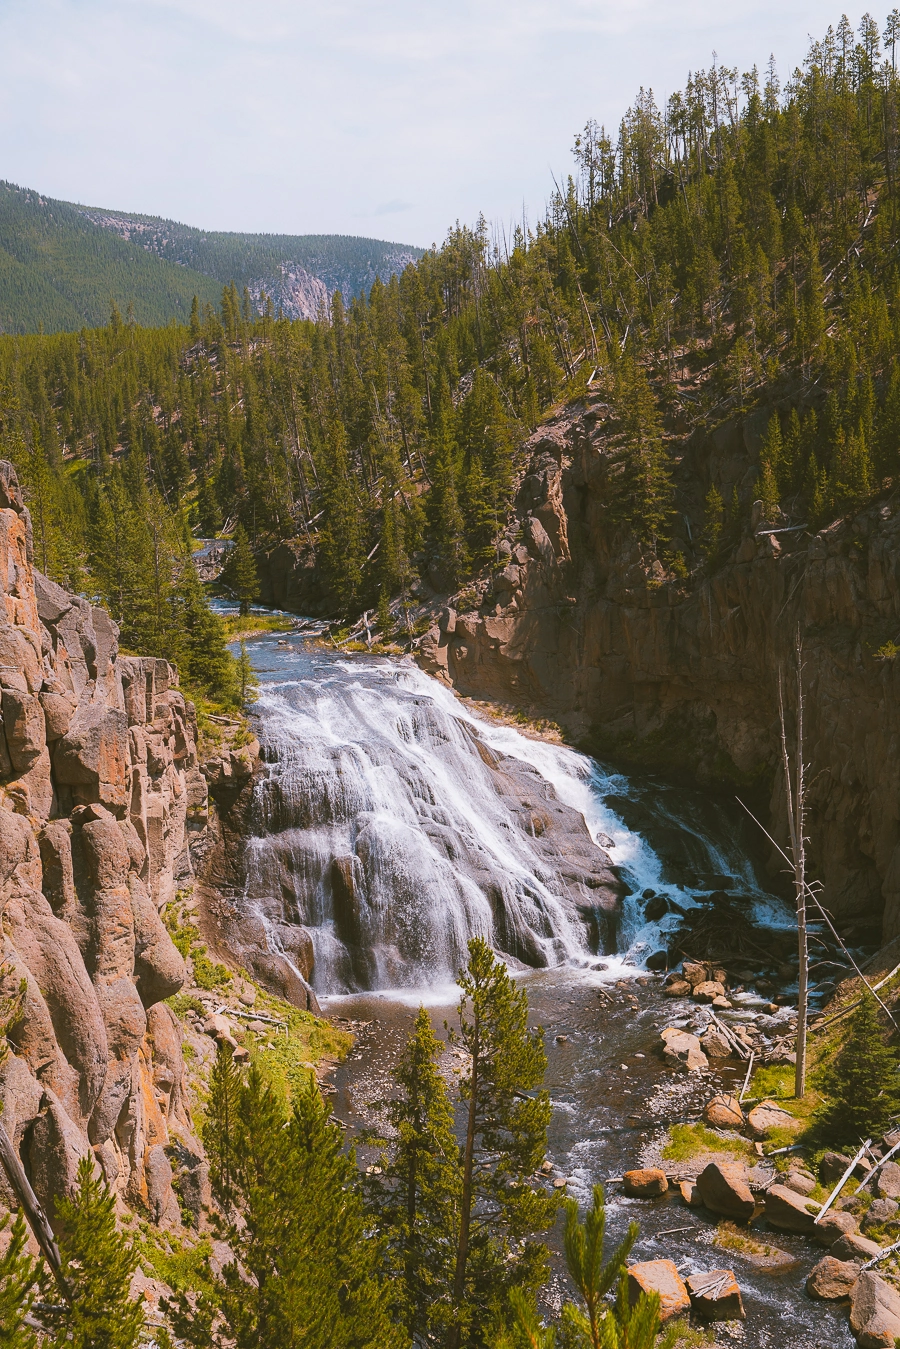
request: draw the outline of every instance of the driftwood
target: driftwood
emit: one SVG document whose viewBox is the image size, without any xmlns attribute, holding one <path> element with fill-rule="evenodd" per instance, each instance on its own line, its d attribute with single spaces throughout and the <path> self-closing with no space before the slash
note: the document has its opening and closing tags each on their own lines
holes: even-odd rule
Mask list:
<svg viewBox="0 0 900 1349">
<path fill-rule="evenodd" d="M 31 1186 L 14 1145 L 4 1125 L 0 1121 L 0 1161 L 32 1231 L 45 1257 L 61 1293 L 69 1303 L 72 1297 L 71 1290 L 62 1273 L 60 1253 L 52 1229 L 41 1205 Z"/>
<path fill-rule="evenodd" d="M 749 1084 L 755 1057 L 755 1052 L 751 1050 L 750 1059 L 748 1065 L 747 1071 L 741 1091 L 738 1099 L 739 1103 L 743 1102 Z"/>
<path fill-rule="evenodd" d="M 861 1272 L 868 1270 L 888 1256 L 900 1250 L 900 1242 L 885 1248 L 875 1256 L 869 1259 L 861 1268 Z"/>
<path fill-rule="evenodd" d="M 814 1226 L 819 1224 L 851 1175 L 856 1166 L 870 1147 L 872 1140 L 868 1139 L 861 1147 L 814 1219 Z"/>
<path fill-rule="evenodd" d="M 747 1046 L 724 1024 L 718 1019 L 711 1009 L 707 1009 L 710 1017 L 712 1021 L 719 1029 L 740 1058 L 746 1058 L 750 1056 L 751 1052 Z"/>
</svg>

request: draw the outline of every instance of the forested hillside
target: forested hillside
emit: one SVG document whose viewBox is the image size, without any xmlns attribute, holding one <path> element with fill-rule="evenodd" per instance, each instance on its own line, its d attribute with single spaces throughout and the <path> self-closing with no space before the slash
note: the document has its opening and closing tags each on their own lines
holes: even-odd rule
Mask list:
<svg viewBox="0 0 900 1349">
<path fill-rule="evenodd" d="M 843 19 L 781 86 L 773 66 L 762 76 L 720 66 L 695 74 L 662 110 L 644 90 L 612 136 L 592 122 L 575 141 L 576 171 L 535 229 L 494 248 L 483 225 L 452 230 L 444 246 L 348 305 L 335 298 L 328 319 L 316 323 L 255 316 L 231 285 L 216 308 L 202 302 L 185 325 L 152 330 L 115 320 L 92 332 L 0 340 L 3 427 L 1 451 L 19 464 L 37 505 L 39 564 L 61 580 L 97 588 L 126 627 L 146 604 L 147 569 L 130 561 L 148 546 L 148 500 L 173 539 L 242 526 L 257 551 L 289 538 L 316 555 L 336 612 L 345 615 L 390 596 L 407 596 L 417 577 L 448 591 L 491 559 L 514 489 L 517 445 L 553 403 L 591 390 L 605 394 L 610 432 L 608 518 L 635 531 L 647 555 L 684 574 L 708 567 L 754 499 L 792 521 L 821 523 L 877 494 L 900 473 L 900 273 L 897 262 L 899 125 L 893 18 L 883 39 L 868 16 L 856 35 Z M 700 528 L 684 530 L 677 493 L 680 448 L 692 431 L 777 398 L 781 413 L 772 417 L 755 478 L 725 502 L 711 483 Z"/>
<path fill-rule="evenodd" d="M 340 291 L 347 300 L 370 290 L 377 277 L 385 281 L 421 256 L 424 250 L 408 245 L 346 235 L 286 235 L 207 231 L 159 218 L 78 206 L 78 211 L 88 220 L 135 243 L 163 259 L 200 272 L 225 284 L 235 281 L 241 291 L 245 285 L 256 298 L 262 289 L 272 298 L 275 309 L 282 308 L 286 317 L 317 317 L 316 305 L 298 306 L 290 287 L 291 274 L 303 273 L 323 283 L 329 292 Z"/>
<path fill-rule="evenodd" d="M 187 322 L 194 294 L 204 301 L 216 299 L 217 285 L 206 276 L 170 264 L 89 223 L 74 207 L 0 181 L 0 333 L 70 330 L 107 323 L 113 303 L 125 314 L 131 305 L 136 323 L 159 326 L 177 318 Z"/>
</svg>

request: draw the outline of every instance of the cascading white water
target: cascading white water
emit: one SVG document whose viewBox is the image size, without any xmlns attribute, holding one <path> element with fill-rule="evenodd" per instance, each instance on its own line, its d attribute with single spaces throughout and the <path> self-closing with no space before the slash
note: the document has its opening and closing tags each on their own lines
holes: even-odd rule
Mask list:
<svg viewBox="0 0 900 1349">
<path fill-rule="evenodd" d="M 532 739 L 507 726 L 477 716 L 447 689 L 410 664 L 368 659 L 340 660 L 328 653 L 281 654 L 267 641 L 264 656 L 276 662 L 260 690 L 257 718 L 269 775 L 256 787 L 252 836 L 247 845 L 245 902 L 269 924 L 303 926 L 313 939 L 315 990 L 324 993 L 444 984 L 454 980 L 472 935 L 484 935 L 498 949 L 531 965 L 592 964 L 599 945 L 606 962 L 640 964 L 680 919 L 673 912 L 650 924 L 644 919 L 642 893 L 665 888 L 684 910 L 696 903 L 690 886 L 675 884 L 663 858 L 604 801 L 629 795 L 627 780 L 605 775 L 595 762 L 561 745 Z M 523 820 L 522 798 L 529 809 L 557 801 L 580 813 L 597 846 L 578 840 L 581 869 L 574 877 L 566 847 L 549 848 Z M 701 871 L 739 874 L 743 891 L 764 898 L 742 857 L 726 858 L 697 830 L 694 849 Z M 598 890 L 610 881 L 609 858 L 619 868 L 626 897 L 605 930 L 594 923 Z M 680 818 L 674 824 L 685 838 L 691 833 Z M 515 792 L 506 790 L 513 770 Z"/>
</svg>

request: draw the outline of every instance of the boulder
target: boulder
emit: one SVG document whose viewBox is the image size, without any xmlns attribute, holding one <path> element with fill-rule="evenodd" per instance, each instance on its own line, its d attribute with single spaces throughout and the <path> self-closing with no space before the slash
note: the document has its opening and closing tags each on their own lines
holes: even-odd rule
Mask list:
<svg viewBox="0 0 900 1349">
<path fill-rule="evenodd" d="M 864 1262 L 879 1254 L 882 1248 L 878 1242 L 865 1237 L 858 1233 L 846 1233 L 837 1240 L 831 1247 L 831 1254 L 841 1260 L 860 1260 Z"/>
<path fill-rule="evenodd" d="M 99 801 L 104 804 L 121 807 L 125 805 L 126 766 L 128 761 L 127 721 L 124 712 L 95 703 L 80 706 L 66 733 L 55 743 L 53 760 L 57 781 L 70 787 L 76 800 L 88 802 Z"/>
<path fill-rule="evenodd" d="M 807 1197 L 811 1195 L 816 1186 L 815 1178 L 806 1173 L 798 1171 L 789 1171 L 783 1183 L 785 1188 L 792 1190 L 799 1194 Z"/>
<path fill-rule="evenodd" d="M 682 968 L 683 978 L 692 988 L 708 980 L 708 970 L 706 966 L 696 962 L 684 961 Z"/>
<path fill-rule="evenodd" d="M 719 1094 L 711 1099 L 704 1108 L 703 1117 L 706 1122 L 715 1128 L 742 1130 L 744 1123 L 743 1111 L 735 1095 Z"/>
<path fill-rule="evenodd" d="M 820 1161 L 818 1171 L 820 1181 L 825 1185 L 835 1185 L 851 1164 L 853 1158 L 831 1151 L 825 1153 Z"/>
<path fill-rule="evenodd" d="M 687 1288 L 672 1260 L 663 1259 L 639 1263 L 627 1268 L 629 1302 L 634 1305 L 642 1293 L 657 1293 L 660 1298 L 660 1318 L 663 1322 L 690 1310 L 691 1301 Z"/>
<path fill-rule="evenodd" d="M 765 1216 L 770 1225 L 780 1230 L 810 1234 L 814 1228 L 815 1214 L 821 1206 L 783 1185 L 774 1185 L 767 1190 L 765 1197 Z"/>
<path fill-rule="evenodd" d="M 746 1168 L 739 1162 L 712 1161 L 708 1164 L 698 1178 L 697 1186 L 702 1203 L 714 1213 L 748 1222 L 753 1215 L 756 1205 L 748 1183 Z"/>
<path fill-rule="evenodd" d="M 798 1120 L 782 1108 L 775 1101 L 766 1100 L 754 1107 L 748 1115 L 748 1126 L 752 1137 L 760 1141 L 766 1139 L 775 1131 L 781 1129 L 797 1130 L 800 1126 Z"/>
<path fill-rule="evenodd" d="M 894 1349 L 895 1342 L 900 1335 L 900 1293 L 873 1271 L 864 1271 L 859 1277 L 851 1295 L 850 1326 L 861 1349 Z"/>
<path fill-rule="evenodd" d="M 626 1195 L 632 1197 L 649 1198 L 658 1196 L 668 1192 L 668 1182 L 665 1174 L 662 1170 L 651 1168 L 649 1169 L 636 1169 L 625 1172 L 623 1179 Z"/>
<path fill-rule="evenodd" d="M 693 998 L 698 1001 L 709 1003 L 713 1002 L 716 998 L 723 997 L 725 992 L 723 985 L 717 981 L 705 980 L 693 987 Z"/>
<path fill-rule="evenodd" d="M 876 1179 L 876 1190 L 879 1197 L 900 1201 L 900 1165 L 890 1160 L 881 1170 Z"/>
<path fill-rule="evenodd" d="M 674 998 L 677 997 L 686 997 L 690 995 L 691 991 L 691 985 L 683 980 L 676 980 L 665 987 L 663 991 L 665 996 Z"/>
<path fill-rule="evenodd" d="M 729 1058 L 733 1052 L 732 1047 L 722 1032 L 713 1027 L 705 1032 L 700 1039 L 700 1043 L 703 1050 L 710 1058 Z"/>
<path fill-rule="evenodd" d="M 732 1270 L 719 1269 L 690 1275 L 686 1281 L 693 1309 L 703 1320 L 742 1320 L 745 1316 L 741 1293 Z"/>
<path fill-rule="evenodd" d="M 873 1226 L 890 1222 L 895 1219 L 900 1209 L 900 1205 L 895 1200 L 888 1198 L 879 1198 L 874 1200 L 861 1219 L 860 1226 L 862 1231 L 866 1232 Z"/>
<path fill-rule="evenodd" d="M 691 1207 L 701 1207 L 703 1202 L 696 1181 L 686 1180 L 679 1182 L 679 1190 L 682 1198 L 686 1204 Z"/>
<path fill-rule="evenodd" d="M 831 1248 L 835 1242 L 848 1233 L 854 1233 L 858 1231 L 858 1224 L 852 1214 L 830 1210 L 820 1223 L 816 1224 L 811 1235 L 815 1243 L 826 1248 Z"/>
<path fill-rule="evenodd" d="M 705 1070 L 710 1065 L 701 1047 L 698 1037 L 682 1030 L 670 1027 L 663 1031 L 661 1037 L 664 1042 L 663 1058 L 672 1066 L 686 1067 L 688 1071 Z"/>
<path fill-rule="evenodd" d="M 850 1297 L 859 1277 L 859 1268 L 854 1262 L 841 1260 L 831 1255 L 825 1255 L 814 1267 L 806 1280 L 806 1291 L 810 1297 L 820 1300 L 836 1300 Z"/>
<path fill-rule="evenodd" d="M 2 696 L 2 714 L 8 752 L 13 768 L 18 772 L 29 770 L 46 746 L 45 720 L 44 713 L 39 698 L 32 694 L 15 690 L 4 690 Z"/>
</svg>

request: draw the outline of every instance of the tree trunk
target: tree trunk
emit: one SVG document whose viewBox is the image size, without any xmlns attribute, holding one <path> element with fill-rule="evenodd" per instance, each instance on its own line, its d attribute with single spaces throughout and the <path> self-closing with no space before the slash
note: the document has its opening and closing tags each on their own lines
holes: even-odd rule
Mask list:
<svg viewBox="0 0 900 1349">
<path fill-rule="evenodd" d="M 473 1046 L 471 1079 L 463 1173 L 459 1235 L 453 1289 L 454 1302 L 457 1312 L 464 1293 L 472 1201 L 478 1079 L 478 1030 L 476 1021 L 475 1036 Z M 450 1337 L 450 1349 L 460 1349 L 461 1328 L 458 1319 Z"/>
</svg>

